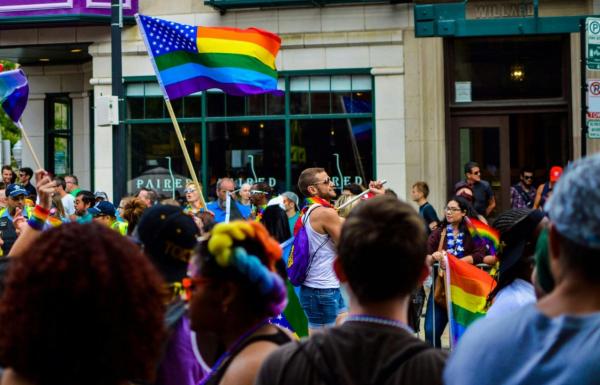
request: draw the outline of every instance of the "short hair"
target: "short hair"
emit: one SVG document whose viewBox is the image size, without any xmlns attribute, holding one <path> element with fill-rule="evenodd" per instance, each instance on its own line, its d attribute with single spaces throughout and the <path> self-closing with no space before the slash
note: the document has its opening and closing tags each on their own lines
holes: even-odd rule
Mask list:
<svg viewBox="0 0 600 385">
<path fill-rule="evenodd" d="M 78 179 L 75 175 L 66 175 L 64 178 L 66 179 L 68 177 L 72 178 L 74 180 L 74 184 L 78 185 L 79 184 Z"/>
<path fill-rule="evenodd" d="M 358 184 L 354 183 L 343 186 L 345 187 L 344 188 L 344 189 L 350 191 L 352 195 L 357 195 L 361 194 L 364 190 L 363 187 Z"/>
<path fill-rule="evenodd" d="M 94 194 L 90 191 L 85 190 L 81 190 L 77 193 L 76 198 L 80 196 L 82 200 L 85 204 L 89 204 L 92 207 L 95 203 L 95 198 Z"/>
<path fill-rule="evenodd" d="M 12 168 L 12 166 L 8 165 L 4 165 L 3 167 L 2 165 L 2 171 L 7 170 L 11 171 L 13 174 L 14 172 Z"/>
<path fill-rule="evenodd" d="M 424 267 L 427 250 L 427 239 L 423 223 L 417 212 L 408 204 L 393 197 L 384 195 L 373 198 L 357 206 L 351 213 L 343 225 L 338 246 L 338 254 L 340 262 L 352 290 L 360 303 L 374 303 L 409 295 L 416 287 Z"/>
<path fill-rule="evenodd" d="M 476 167 L 480 168 L 479 164 L 478 163 L 473 161 L 468 161 L 464 166 L 464 173 L 471 173 L 471 170 Z"/>
<path fill-rule="evenodd" d="M 316 181 L 316 175 L 320 173 L 325 172 L 325 168 L 314 167 L 303 170 L 299 177 L 298 182 L 298 189 L 304 196 L 308 197 L 311 195 L 307 189 L 310 185 L 314 185 Z"/>
<path fill-rule="evenodd" d="M 147 192 L 147 196 L 150 201 L 154 204 L 158 198 L 158 194 L 152 189 L 145 188 L 141 188 L 136 194 L 135 196 L 136 198 L 139 197 L 140 192 L 145 191 Z"/>
<path fill-rule="evenodd" d="M 415 188 L 422 193 L 426 199 L 429 195 L 429 191 L 430 192 L 428 184 L 424 181 L 418 181 L 414 183 L 412 187 Z"/>
<path fill-rule="evenodd" d="M 0 306 L 0 362 L 34 383 L 74 385 L 83 383 L 97 385 L 116 385 L 132 378 L 153 381 L 157 363 L 161 353 L 165 336 L 164 326 L 163 283 L 157 271 L 137 247 L 124 237 L 103 225 L 93 223 L 82 225 L 71 222 L 41 233 L 40 242 L 12 260 Z"/>
<path fill-rule="evenodd" d="M 226 177 L 225 177 L 217 180 L 216 185 L 216 191 L 218 192 L 220 189 L 222 184 L 227 181 L 233 183 L 234 187 L 236 186 L 235 182 L 232 178 Z"/>
<path fill-rule="evenodd" d="M 600 284 L 600 274 L 597 273 L 600 271 L 600 249 L 596 248 L 591 248 L 571 240 L 557 231 L 559 235 L 560 245 L 560 260 L 565 268 L 576 272 L 588 282 L 596 284 Z"/>
<path fill-rule="evenodd" d="M 60 176 L 56 176 L 55 178 L 54 176 L 54 180 L 56 184 L 61 186 L 64 189 L 66 189 L 66 182 L 64 178 Z"/>
<path fill-rule="evenodd" d="M 269 198 L 273 195 L 274 191 L 273 189 L 268 183 L 264 182 L 259 182 L 253 185 L 256 186 L 256 190 L 258 190 L 264 192 L 266 197 Z"/>
<path fill-rule="evenodd" d="M 123 206 L 123 212 L 122 216 L 128 223 L 127 234 L 131 235 L 134 229 L 137 225 L 141 217 L 144 212 L 148 207 L 141 199 L 137 198 L 133 198 L 126 201 Z"/>
<path fill-rule="evenodd" d="M 22 172 L 26 174 L 31 178 L 33 175 L 33 170 L 29 167 L 24 167 L 19 169 L 19 172 Z"/>
<path fill-rule="evenodd" d="M 525 166 L 520 169 L 520 175 L 524 175 L 525 172 L 529 172 L 533 174 L 534 172 L 533 168 L 529 166 Z"/>
</svg>

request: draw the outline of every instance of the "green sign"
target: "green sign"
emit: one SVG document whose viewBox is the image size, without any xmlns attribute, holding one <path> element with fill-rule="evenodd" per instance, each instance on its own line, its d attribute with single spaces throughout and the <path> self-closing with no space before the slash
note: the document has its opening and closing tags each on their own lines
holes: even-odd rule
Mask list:
<svg viewBox="0 0 600 385">
<path fill-rule="evenodd" d="M 600 70 L 600 18 L 586 18 L 586 58 L 587 68 L 590 70 Z"/>
<path fill-rule="evenodd" d="M 600 120 L 588 120 L 587 125 L 588 123 L 588 138 L 593 139 L 600 139 Z"/>
</svg>

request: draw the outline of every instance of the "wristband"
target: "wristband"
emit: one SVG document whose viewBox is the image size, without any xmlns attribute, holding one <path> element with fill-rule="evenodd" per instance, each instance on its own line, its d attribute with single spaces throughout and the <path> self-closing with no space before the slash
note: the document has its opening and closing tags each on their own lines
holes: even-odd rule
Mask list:
<svg viewBox="0 0 600 385">
<path fill-rule="evenodd" d="M 50 212 L 46 209 L 38 205 L 36 205 L 30 216 L 28 220 L 28 225 L 33 229 L 38 231 L 42 231 L 44 227 Z"/>
</svg>

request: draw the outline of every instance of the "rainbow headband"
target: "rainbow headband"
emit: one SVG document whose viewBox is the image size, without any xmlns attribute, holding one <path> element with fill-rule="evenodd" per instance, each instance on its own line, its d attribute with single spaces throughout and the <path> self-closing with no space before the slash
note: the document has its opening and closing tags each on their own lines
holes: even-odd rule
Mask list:
<svg viewBox="0 0 600 385">
<path fill-rule="evenodd" d="M 285 283 L 275 270 L 275 262 L 281 258 L 282 251 L 278 243 L 271 237 L 263 226 L 256 222 L 234 221 L 233 222 L 217 224 L 212 231 L 208 244 L 208 250 L 215 258 L 218 265 L 222 267 L 233 267 L 245 276 L 259 288 L 260 293 L 268 299 L 268 312 L 273 316 L 280 314 L 287 304 Z M 261 242 L 264 247 L 268 265 L 264 265 L 257 256 L 248 254 L 244 247 L 234 245 L 235 241 L 240 242 L 251 237 Z"/>
</svg>

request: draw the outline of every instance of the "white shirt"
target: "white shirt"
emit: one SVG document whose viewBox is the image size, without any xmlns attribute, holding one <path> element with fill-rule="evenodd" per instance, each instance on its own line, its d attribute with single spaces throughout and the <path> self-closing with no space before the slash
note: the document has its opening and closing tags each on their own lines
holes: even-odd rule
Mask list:
<svg viewBox="0 0 600 385">
<path fill-rule="evenodd" d="M 310 215 L 305 225 L 309 243 L 309 250 L 310 254 L 313 258 L 307 273 L 304 285 L 308 287 L 319 289 L 326 289 L 339 288 L 340 284 L 333 269 L 333 264 L 336 253 L 335 245 L 329 236 L 325 234 L 320 234 L 313 229 L 310 223 Z M 313 210 L 319 210 L 323 208 L 316 208 Z"/>
<path fill-rule="evenodd" d="M 75 213 L 74 200 L 75 199 L 72 195 L 67 193 L 65 196 L 61 197 L 61 200 L 64 208 L 67 215 L 74 215 Z"/>
<path fill-rule="evenodd" d="M 536 302 L 535 290 L 532 284 L 522 279 L 517 278 L 508 286 L 499 291 L 495 298 L 493 303 L 487 312 L 486 318 L 495 318 L 516 310 L 526 305 L 531 304 Z"/>
</svg>

